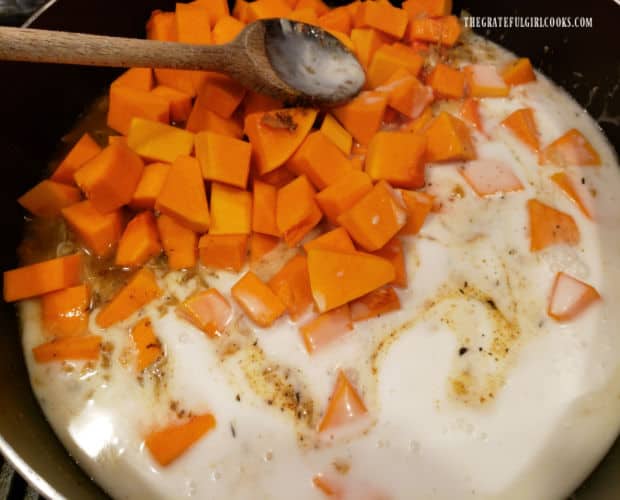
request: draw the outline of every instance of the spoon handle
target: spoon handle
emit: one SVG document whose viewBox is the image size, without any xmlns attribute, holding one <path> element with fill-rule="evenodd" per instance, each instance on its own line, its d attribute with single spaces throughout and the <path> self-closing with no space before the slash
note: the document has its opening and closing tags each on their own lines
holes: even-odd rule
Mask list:
<svg viewBox="0 0 620 500">
<path fill-rule="evenodd" d="M 199 45 L 84 34 L 23 28 L 0 27 L 0 59 L 4 60 L 118 67 L 152 67 L 197 70 L 220 71 L 227 72 L 235 46 L 229 44 L 217 46 Z"/>
</svg>

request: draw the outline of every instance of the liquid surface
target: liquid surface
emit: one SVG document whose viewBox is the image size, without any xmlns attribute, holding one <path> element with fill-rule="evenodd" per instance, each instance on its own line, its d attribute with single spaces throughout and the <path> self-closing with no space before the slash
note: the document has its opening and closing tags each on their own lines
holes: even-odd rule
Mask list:
<svg viewBox="0 0 620 500">
<path fill-rule="evenodd" d="M 432 215 L 416 238 L 405 239 L 409 288 L 399 291 L 402 310 L 358 324 L 348 337 L 311 357 L 306 352 L 295 325 L 283 318 L 266 331 L 253 326 L 238 312 L 230 334 L 216 342 L 176 316 L 174 306 L 206 283 L 228 296 L 236 274 L 201 270 L 195 275 L 156 272 L 167 293 L 138 314 L 150 317 L 167 354 L 164 361 L 137 378 L 129 330 L 136 317 L 102 331 L 91 316 L 91 331 L 106 338 L 105 355 L 98 364 L 71 363 L 41 365 L 34 363 L 30 349 L 43 341 L 38 301 L 22 303 L 23 345 L 34 391 L 54 429 L 79 463 L 112 495 L 118 498 L 285 499 L 320 499 L 325 497 L 310 481 L 318 472 L 335 476 L 348 485 L 352 498 L 445 499 L 564 499 L 588 475 L 614 439 L 620 424 L 620 309 L 619 216 L 620 172 L 612 150 L 589 116 L 561 90 L 539 75 L 538 82 L 515 88 L 508 99 L 482 99 L 481 110 L 488 136 L 475 135 L 478 156 L 507 162 L 526 188 L 510 195 L 478 198 L 452 164 L 427 168 L 427 189 L 441 201 L 442 211 Z M 578 171 L 593 195 L 597 222 L 590 222 L 547 178 L 555 167 L 546 167 L 543 175 L 535 156 L 498 124 L 509 113 L 527 105 L 535 110 L 543 145 L 574 127 L 581 130 L 600 154 L 603 166 Z M 217 428 L 168 468 L 158 467 L 142 444 L 146 432 L 166 423 L 172 413 L 212 411 L 218 422 Z M 371 417 L 357 432 L 320 438 L 315 432 L 339 369 L 343 369 L 359 389 Z M 580 226 L 581 243 L 574 247 L 554 246 L 533 255 L 528 248 L 526 202 L 534 197 L 572 215 Z M 558 324 L 546 315 L 547 296 L 556 271 L 562 270 L 595 286 L 604 300 L 570 323 Z M 464 58 L 500 64 L 512 55 L 487 42 L 475 38 Z M 278 270 L 286 250 L 254 270 L 264 278 Z"/>
</svg>

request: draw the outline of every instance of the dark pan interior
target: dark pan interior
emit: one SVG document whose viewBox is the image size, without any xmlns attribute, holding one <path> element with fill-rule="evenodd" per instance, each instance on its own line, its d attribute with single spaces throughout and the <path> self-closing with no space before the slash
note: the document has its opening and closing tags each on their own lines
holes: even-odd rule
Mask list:
<svg viewBox="0 0 620 500">
<path fill-rule="evenodd" d="M 86 106 L 103 92 L 119 70 L 0 62 L 0 94 L 2 98 L 0 128 L 0 170 L 2 174 L 0 185 L 0 210 L 3 232 L 0 248 L 0 267 L 4 270 L 17 266 L 15 250 L 21 238 L 23 214 L 15 199 L 39 180 L 62 135 L 66 133 Z M 474 15 L 566 15 L 593 16 L 594 29 L 493 29 L 480 32 L 520 54 L 528 55 L 536 66 L 569 91 L 599 122 L 617 151 L 620 151 L 620 62 L 617 51 L 618 27 L 620 23 L 620 7 L 612 0 L 599 0 L 590 3 L 556 1 L 520 0 L 516 8 L 491 0 L 455 0 L 455 13 L 464 8 Z M 70 499 L 105 498 L 104 494 L 88 479 L 68 456 L 45 420 L 31 391 L 21 352 L 15 311 L 12 305 L 1 303 L 0 311 L 0 435 L 27 466 L 20 472 L 44 478 L 37 486 L 49 493 L 55 490 Z M 145 0 L 60 0 L 47 8 L 33 23 L 32 27 L 124 36 L 144 36 L 144 23 L 152 9 L 174 10 L 174 0 Z M 620 446 L 615 446 L 604 462 L 575 496 L 579 499 L 614 499 L 620 497 Z"/>
</svg>

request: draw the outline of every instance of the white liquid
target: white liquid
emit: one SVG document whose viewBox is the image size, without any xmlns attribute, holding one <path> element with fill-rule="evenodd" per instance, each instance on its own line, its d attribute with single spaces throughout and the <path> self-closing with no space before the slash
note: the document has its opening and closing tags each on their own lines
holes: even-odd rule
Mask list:
<svg viewBox="0 0 620 500">
<path fill-rule="evenodd" d="M 291 499 L 324 499 L 310 481 L 316 473 L 338 474 L 334 464 L 349 471 L 340 477 L 356 492 L 376 491 L 398 499 L 558 499 L 566 497 L 587 475 L 610 446 L 620 427 L 620 307 L 619 212 L 620 174 L 614 153 L 589 116 L 559 89 L 540 76 L 537 83 L 514 88 L 509 99 L 483 99 L 482 114 L 489 139 L 476 135 L 478 157 L 495 159 L 510 165 L 526 189 L 502 197 L 478 198 L 459 175 L 455 164 L 428 168 L 429 189 L 445 203 L 443 212 L 431 215 L 418 237 L 405 240 L 410 288 L 399 292 L 403 309 L 357 325 L 351 335 L 311 357 L 306 354 L 295 325 L 282 318 L 270 329 L 256 329 L 239 319 L 234 340 L 242 347 L 234 354 L 176 316 L 172 309 L 162 317 L 153 303 L 140 314 L 150 316 L 168 356 L 159 385 L 150 374 L 141 385 L 135 376 L 129 330 L 135 318 L 101 332 L 91 319 L 91 329 L 114 344 L 110 367 L 90 371 L 77 362 L 72 373 L 57 364 L 38 365 L 33 360 L 30 349 L 43 341 L 37 301 L 23 303 L 24 347 L 33 387 L 52 426 L 76 459 L 111 495 L 118 498 Z M 546 178 L 557 169 L 538 166 L 534 154 L 497 124 L 510 112 L 526 105 L 534 108 L 543 146 L 573 126 L 583 132 L 602 157 L 602 168 L 568 169 L 595 191 L 596 224 L 590 221 Z M 181 409 L 215 414 L 218 427 L 167 468 L 158 467 L 142 444 L 145 433 L 169 421 L 171 400 Z M 371 415 L 371 426 L 365 434 L 324 442 L 314 432 L 341 367 L 353 379 Z M 575 247 L 555 246 L 533 255 L 528 248 L 526 201 L 533 196 L 572 215 L 580 226 L 581 243 Z M 596 287 L 604 299 L 572 322 L 560 325 L 546 316 L 547 298 L 556 272 L 561 270 Z M 297 419 L 263 373 L 265 366 L 288 379 L 304 403 L 313 401 L 315 417 Z M 195 279 L 180 285 L 178 272 L 160 279 L 167 292 L 182 300 L 199 284 Z M 217 277 L 204 273 L 205 279 L 227 296 L 236 275 L 219 272 Z M 504 60 L 510 55 L 479 41 L 476 50 Z M 453 196 L 457 185 L 464 190 L 464 197 Z"/>
</svg>

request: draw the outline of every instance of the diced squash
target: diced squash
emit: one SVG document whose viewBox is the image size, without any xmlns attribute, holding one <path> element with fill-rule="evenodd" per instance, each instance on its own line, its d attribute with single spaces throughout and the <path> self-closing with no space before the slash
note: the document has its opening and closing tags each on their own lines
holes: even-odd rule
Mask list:
<svg viewBox="0 0 620 500">
<path fill-rule="evenodd" d="M 273 186 L 277 188 L 280 188 L 288 184 L 298 176 L 287 168 L 283 166 L 259 177 L 261 181 Z"/>
<path fill-rule="evenodd" d="M 77 184 L 98 211 L 104 214 L 115 210 L 129 203 L 143 173 L 144 164 L 140 157 L 124 145 L 110 145 L 99 154 L 84 165 L 75 173 L 75 180 Z"/>
<path fill-rule="evenodd" d="M 252 195 L 247 191 L 216 182 L 213 182 L 211 186 L 211 222 L 209 232 L 210 235 L 227 234 L 249 234 L 251 230 L 252 214 Z"/>
<path fill-rule="evenodd" d="M 132 119 L 137 117 L 168 124 L 170 117 L 170 106 L 168 100 L 149 91 L 139 90 L 133 88 L 120 85 L 114 85 L 110 88 L 109 99 L 109 105 L 107 119 L 107 125 L 111 128 L 124 135 L 128 134 L 130 130 Z"/>
<path fill-rule="evenodd" d="M 407 222 L 400 232 L 403 235 L 413 235 L 417 234 L 423 225 L 428 215 L 432 211 L 434 200 L 433 196 L 423 192 L 403 190 L 400 190 L 408 215 Z"/>
<path fill-rule="evenodd" d="M 195 266 L 197 259 L 197 245 L 198 239 L 195 232 L 179 223 L 176 219 L 162 213 L 157 219 L 157 224 L 160 238 L 163 248 L 168 260 L 168 267 L 173 270 L 191 268 Z"/>
<path fill-rule="evenodd" d="M 196 157 L 200 163 L 203 177 L 207 180 L 217 181 L 244 189 L 246 186 L 250 168 L 250 161 L 252 150 L 250 144 L 235 138 L 210 132 L 202 132 L 195 135 L 195 145 Z"/>
<path fill-rule="evenodd" d="M 426 159 L 430 162 L 435 162 L 465 160 L 472 160 L 476 158 L 476 154 L 471 137 L 466 125 L 461 120 L 445 112 L 441 112 L 428 126 L 425 132 L 427 140 Z"/>
<path fill-rule="evenodd" d="M 287 185 L 279 189 L 277 193 L 276 212 L 276 223 L 279 231 L 287 244 L 292 247 L 299 243 L 308 232 L 319 223 L 322 217 L 322 213 L 314 199 L 315 192 L 306 177 L 302 175 Z"/>
<path fill-rule="evenodd" d="M 390 283 L 395 286 L 404 288 L 407 287 L 408 280 L 407 275 L 403 245 L 399 238 L 392 238 L 385 246 L 373 253 L 391 262 L 394 267 L 395 273 L 395 279 Z"/>
<path fill-rule="evenodd" d="M 122 267 L 138 267 L 143 265 L 151 258 L 158 255 L 162 250 L 156 225 L 155 217 L 151 211 L 145 211 L 136 215 L 127 225 L 122 235 L 118 245 L 115 261 L 116 265 Z"/>
<path fill-rule="evenodd" d="M 331 114 L 327 114 L 322 123 L 320 130 L 329 140 L 341 150 L 343 154 L 348 156 L 350 154 L 352 147 L 353 139 L 350 133 L 343 127 L 338 122 Z"/>
<path fill-rule="evenodd" d="M 182 455 L 206 434 L 216 426 L 216 421 L 212 414 L 208 414 L 196 415 L 192 414 L 186 422 L 172 424 L 160 429 L 152 432 L 145 438 L 145 443 L 151 455 L 160 466 L 167 466 Z"/>
<path fill-rule="evenodd" d="M 255 232 L 250 237 L 249 254 L 250 264 L 254 264 L 258 262 L 278 246 L 280 242 L 280 238 Z"/>
<path fill-rule="evenodd" d="M 354 45 L 354 52 L 362 66 L 367 70 L 376 52 L 386 41 L 386 37 L 378 31 L 373 29 L 353 29 L 351 32 L 351 39 Z"/>
<path fill-rule="evenodd" d="M 421 41 L 435 43 L 445 46 L 450 47 L 454 46 L 458 40 L 462 30 L 458 19 L 455 15 L 436 18 L 419 18 L 411 19 L 408 31 L 408 38 L 412 41 Z"/>
<path fill-rule="evenodd" d="M 155 68 L 154 71 L 158 85 L 164 85 L 175 89 L 185 93 L 193 97 L 195 97 L 207 77 L 207 72 L 202 71 L 161 68 Z"/>
<path fill-rule="evenodd" d="M 409 14 L 410 19 L 428 17 L 440 17 L 450 15 L 452 8 L 452 0 L 407 0 L 402 4 L 402 8 Z"/>
<path fill-rule="evenodd" d="M 501 124 L 508 129 L 521 141 L 529 147 L 532 151 L 537 152 L 539 151 L 540 147 L 538 130 L 535 122 L 533 109 L 529 108 L 522 108 L 515 111 L 502 121 Z"/>
<path fill-rule="evenodd" d="M 406 69 L 412 76 L 416 76 L 422 67 L 424 60 L 420 55 L 405 45 L 400 43 L 395 43 L 392 45 L 383 44 L 374 54 L 368 72 L 367 82 L 371 88 L 375 88 L 383 84 L 399 69 Z"/>
<path fill-rule="evenodd" d="M 465 67 L 463 70 L 465 77 L 465 83 L 467 94 L 471 97 L 506 97 L 509 93 L 509 88 L 499 73 L 496 67 L 492 65 L 478 64 L 474 64 Z"/>
<path fill-rule="evenodd" d="M 387 96 L 381 92 L 363 91 L 356 97 L 345 104 L 332 109 L 332 113 L 344 127 L 345 129 L 349 131 L 355 140 L 362 144 L 367 145 L 375 134 L 380 128 L 387 104 Z"/>
<path fill-rule="evenodd" d="M 126 71 L 113 82 L 111 86 L 123 86 L 132 88 L 143 91 L 150 91 L 153 89 L 154 81 L 153 72 L 151 68 L 131 68 Z"/>
<path fill-rule="evenodd" d="M 245 125 L 245 131 L 252 145 L 254 158 L 259 175 L 263 175 L 284 164 L 301 144 L 310 131 L 317 115 L 317 110 L 302 108 L 291 108 L 251 114 L 246 116 Z"/>
<path fill-rule="evenodd" d="M 238 121 L 232 118 L 223 118 L 203 106 L 197 106 L 195 104 L 186 124 L 186 129 L 191 132 L 196 132 L 207 131 L 240 139 L 243 135 L 243 131 L 241 126 Z"/>
<path fill-rule="evenodd" d="M 139 118 L 135 118 L 132 122 L 127 141 L 128 146 L 139 155 L 150 160 L 170 163 L 176 160 L 179 156 L 192 154 L 194 142 L 194 134 L 175 127 L 153 121 Z"/>
<path fill-rule="evenodd" d="M 299 148 L 286 164 L 287 168 L 299 175 L 305 175 L 317 189 L 322 189 L 336 182 L 354 168 L 342 151 L 320 131 L 316 131 L 309 134 Z"/>
<path fill-rule="evenodd" d="M 248 17 L 247 22 L 251 22 L 259 19 L 287 17 L 292 10 L 285 0 L 256 0 L 248 4 Z"/>
<path fill-rule="evenodd" d="M 431 107 L 427 107 L 418 118 L 404 124 L 400 128 L 400 130 L 413 133 L 424 133 L 427 127 L 431 122 L 433 117 L 433 113 Z"/>
<path fill-rule="evenodd" d="M 113 144 L 122 145 L 128 147 L 127 141 L 127 137 L 126 136 L 118 135 L 112 135 L 108 137 L 108 145 L 115 145 Z"/>
<path fill-rule="evenodd" d="M 56 337 L 69 337 L 81 335 L 86 332 L 88 325 L 90 302 L 90 292 L 87 285 L 82 284 L 74 287 L 67 288 L 46 294 L 41 297 L 41 314 L 44 330 L 49 336 Z"/>
<path fill-rule="evenodd" d="M 346 7 L 338 7 L 320 16 L 318 24 L 325 29 L 338 31 L 346 34 L 350 33 L 352 26 L 352 19 L 350 13 Z"/>
<path fill-rule="evenodd" d="M 141 372 L 152 364 L 163 355 L 163 349 L 153 330 L 152 323 L 149 318 L 143 318 L 135 324 L 131 331 L 132 339 L 136 347 L 136 371 Z"/>
<path fill-rule="evenodd" d="M 462 118 L 473 127 L 480 132 L 484 133 L 480 111 L 479 100 L 475 98 L 466 98 L 462 103 L 460 109 L 460 113 Z"/>
<path fill-rule="evenodd" d="M 394 266 L 387 260 L 367 253 L 335 252 L 330 250 L 312 249 L 308 252 L 308 269 L 312 294 L 319 311 L 324 312 L 333 309 L 362 296 L 394 280 L 395 276 Z"/>
<path fill-rule="evenodd" d="M 351 317 L 353 321 L 361 321 L 373 318 L 397 310 L 401 309 L 401 303 L 394 289 L 390 287 L 382 287 L 370 293 L 351 302 L 350 305 Z"/>
<path fill-rule="evenodd" d="M 312 354 L 344 336 L 349 332 L 353 330 L 353 325 L 349 306 L 346 304 L 322 314 L 300 327 L 299 330 L 308 353 Z"/>
<path fill-rule="evenodd" d="M 299 0 L 295 2 L 295 8 L 297 9 L 312 8 L 316 12 L 317 16 L 322 16 L 328 13 L 330 10 L 329 6 L 325 4 L 322 0 Z"/>
<path fill-rule="evenodd" d="M 529 216 L 530 234 L 530 251 L 536 252 L 555 244 L 577 245 L 580 240 L 580 233 L 573 217 L 550 206 L 544 204 L 534 199 L 530 199 L 527 204 Z"/>
<path fill-rule="evenodd" d="M 37 363 L 44 363 L 69 360 L 85 360 L 83 361 L 95 360 L 99 358 L 102 340 L 101 336 L 91 335 L 78 336 L 61 338 L 56 339 L 33 348 L 33 354 L 34 358 Z"/>
<path fill-rule="evenodd" d="M 581 132 L 576 129 L 571 129 L 563 135 L 545 147 L 540 154 L 540 163 L 544 165 L 570 166 L 574 165 L 579 166 L 601 166 L 601 159 L 599 155 L 585 136 Z"/>
<path fill-rule="evenodd" d="M 563 272 L 560 272 L 556 275 L 549 300 L 547 312 L 549 316 L 558 321 L 562 322 L 572 320 L 601 298 L 597 290 L 590 285 L 579 280 Z"/>
<path fill-rule="evenodd" d="M 213 29 L 212 32 L 213 43 L 218 44 L 225 44 L 230 42 L 235 39 L 244 28 L 246 24 L 230 16 L 224 16 L 218 20 Z"/>
<path fill-rule="evenodd" d="M 228 235 L 216 235 L 206 234 L 200 238 L 198 245 L 200 258 L 201 263 L 206 266 L 217 269 L 231 270 L 237 272 L 241 270 L 244 265 L 246 258 L 248 236 L 244 234 Z"/>
<path fill-rule="evenodd" d="M 17 200 L 20 205 L 34 215 L 41 216 L 54 216 L 59 214 L 62 208 L 69 206 L 80 201 L 81 197 L 80 191 L 75 187 L 49 180 L 43 180 L 20 197 Z"/>
<path fill-rule="evenodd" d="M 254 180 L 253 187 L 252 226 L 252 230 L 258 233 L 275 236 L 280 235 L 276 221 L 277 191 L 276 187 L 258 180 Z"/>
<path fill-rule="evenodd" d="M 326 188 L 318 193 L 315 198 L 320 208 L 332 223 L 337 223 L 338 217 L 343 213 L 349 209 L 364 196 L 371 191 L 373 186 L 370 178 L 367 173 L 355 170 L 352 170 L 344 176 L 337 182 Z"/>
<path fill-rule="evenodd" d="M 367 27 L 374 28 L 397 39 L 401 39 L 405 33 L 408 22 L 408 17 L 406 12 L 393 6 L 389 2 L 379 1 L 362 2 L 357 9 L 355 21 L 355 26 L 359 28 L 363 28 Z"/>
<path fill-rule="evenodd" d="M 467 162 L 458 170 L 461 174 L 476 193 L 478 196 L 487 196 L 499 193 L 505 193 L 523 190 L 523 185 L 512 169 L 509 165 L 497 160 L 485 159 Z"/>
<path fill-rule="evenodd" d="M 333 391 L 324 414 L 318 426 L 318 432 L 324 432 L 330 430 L 352 423 L 367 414 L 367 410 L 361 398 L 356 390 L 344 373 L 340 371 Z M 375 2 L 366 2 L 370 4 Z"/>
<path fill-rule="evenodd" d="M 204 232 L 209 228 L 210 218 L 203 179 L 198 160 L 188 156 L 179 156 L 171 166 L 170 171 L 155 203 L 155 208 L 161 212 L 176 218 L 184 225 L 196 232 Z"/>
<path fill-rule="evenodd" d="M 189 116 L 192 108 L 192 96 L 186 93 L 176 89 L 162 85 L 159 85 L 152 90 L 152 93 L 164 99 L 168 102 L 170 111 L 170 119 L 174 122 L 186 122 Z"/>
<path fill-rule="evenodd" d="M 147 38 L 152 40 L 165 41 L 177 41 L 176 17 L 174 12 L 163 12 L 159 10 L 154 10 L 146 26 Z"/>
<path fill-rule="evenodd" d="M 261 327 L 268 327 L 286 311 L 286 306 L 276 294 L 252 272 L 248 272 L 231 288 L 231 293 L 233 297 L 251 320 Z"/>
<path fill-rule="evenodd" d="M 295 321 L 305 314 L 309 310 L 313 303 L 312 295 L 310 286 L 307 263 L 306 257 L 298 254 L 291 259 L 269 280 L 268 285 L 279 298 L 286 307 L 291 318 Z"/>
<path fill-rule="evenodd" d="M 224 331 L 232 319 L 232 309 L 227 299 L 220 294 L 216 288 L 210 288 L 209 289 L 195 293 L 178 306 L 177 310 L 178 314 L 212 337 L 220 336 Z"/>
<path fill-rule="evenodd" d="M 235 18 L 244 23 L 251 22 L 250 17 L 250 13 L 249 9 L 250 5 L 250 2 L 243 0 L 237 0 L 234 4 L 233 15 Z"/>
<path fill-rule="evenodd" d="M 101 214 L 93 205 L 89 200 L 84 201 L 67 207 L 62 210 L 62 214 L 70 228 L 74 231 L 87 248 L 96 256 L 101 257 L 105 257 L 112 253 L 121 236 L 122 231 L 123 219 L 122 213 L 118 210 L 105 214 Z"/>
<path fill-rule="evenodd" d="M 354 245 L 350 237 L 344 228 L 339 227 L 328 232 L 322 234 L 316 238 L 304 244 L 305 251 L 308 252 L 313 249 L 319 249 L 343 252 L 355 252 L 356 250 Z"/>
<path fill-rule="evenodd" d="M 350 208 L 338 217 L 338 221 L 361 247 L 368 251 L 374 251 L 384 246 L 406 224 L 407 214 L 402 197 L 384 181 L 381 181 L 374 186 L 372 190 L 363 197 Z"/>
<path fill-rule="evenodd" d="M 309 7 L 305 7 L 303 8 L 294 10 L 289 14 L 287 18 L 294 21 L 303 22 L 307 24 L 318 25 L 318 16 L 316 12 L 313 8 Z"/>
<path fill-rule="evenodd" d="M 566 172 L 557 172 L 549 177 L 579 209 L 584 215 L 590 219 L 594 219 L 593 202 L 591 196 L 585 187 L 581 185 L 570 177 Z"/>
<path fill-rule="evenodd" d="M 211 27 L 215 27 L 222 18 L 229 17 L 230 12 L 227 0 L 196 0 L 196 3 L 198 3 L 205 7 L 208 13 Z"/>
<path fill-rule="evenodd" d="M 211 33 L 211 25 L 207 5 L 202 5 L 198 2 L 192 2 L 188 3 L 176 3 L 177 40 L 182 43 L 197 44 L 210 44 L 212 40 Z"/>
<path fill-rule="evenodd" d="M 248 90 L 244 98 L 243 105 L 245 115 L 249 115 L 255 113 L 261 113 L 273 111 L 284 108 L 282 102 L 277 100 L 272 97 L 249 90 Z"/>
<path fill-rule="evenodd" d="M 424 156 L 426 148 L 426 138 L 420 135 L 396 131 L 380 131 L 374 136 L 369 145 L 365 163 L 365 170 L 373 181 L 384 180 L 395 186 L 407 188 L 418 188 L 425 185 L 425 169 Z"/>
<path fill-rule="evenodd" d="M 206 79 L 200 88 L 194 106 L 197 107 L 203 107 L 214 112 L 223 118 L 230 118 L 241 102 L 245 94 L 245 88 L 229 77 L 218 73 L 209 73 Z"/>
<path fill-rule="evenodd" d="M 388 93 L 388 105 L 395 110 L 409 117 L 414 119 L 421 115 L 434 98 L 433 89 L 423 84 L 405 68 L 400 68 L 393 73 L 391 77 L 380 86 L 376 90 Z"/>
<path fill-rule="evenodd" d="M 51 180 L 58 182 L 72 184 L 74 183 L 74 173 L 88 161 L 95 157 L 101 152 L 101 148 L 92 138 L 88 133 L 84 133 L 56 169 L 51 176 Z"/>
<path fill-rule="evenodd" d="M 129 203 L 132 208 L 139 209 L 153 209 L 157 198 L 159 195 L 170 170 L 170 164 L 157 162 L 145 166 L 141 177 Z"/>
<path fill-rule="evenodd" d="M 465 78 L 464 73 L 445 64 L 438 62 L 427 78 L 427 84 L 431 86 L 438 97 L 445 98 L 452 98 L 459 99 L 464 96 L 465 82 Z"/>
<path fill-rule="evenodd" d="M 146 305 L 159 297 L 162 292 L 157 283 L 156 277 L 150 269 L 146 268 L 140 268 L 131 278 L 109 302 L 101 308 L 96 318 L 96 324 L 104 329 L 118 322 L 126 319 Z"/>
<path fill-rule="evenodd" d="M 501 73 L 504 80 L 510 86 L 520 85 L 526 83 L 537 80 L 529 58 L 519 58 L 507 65 Z"/>
</svg>

